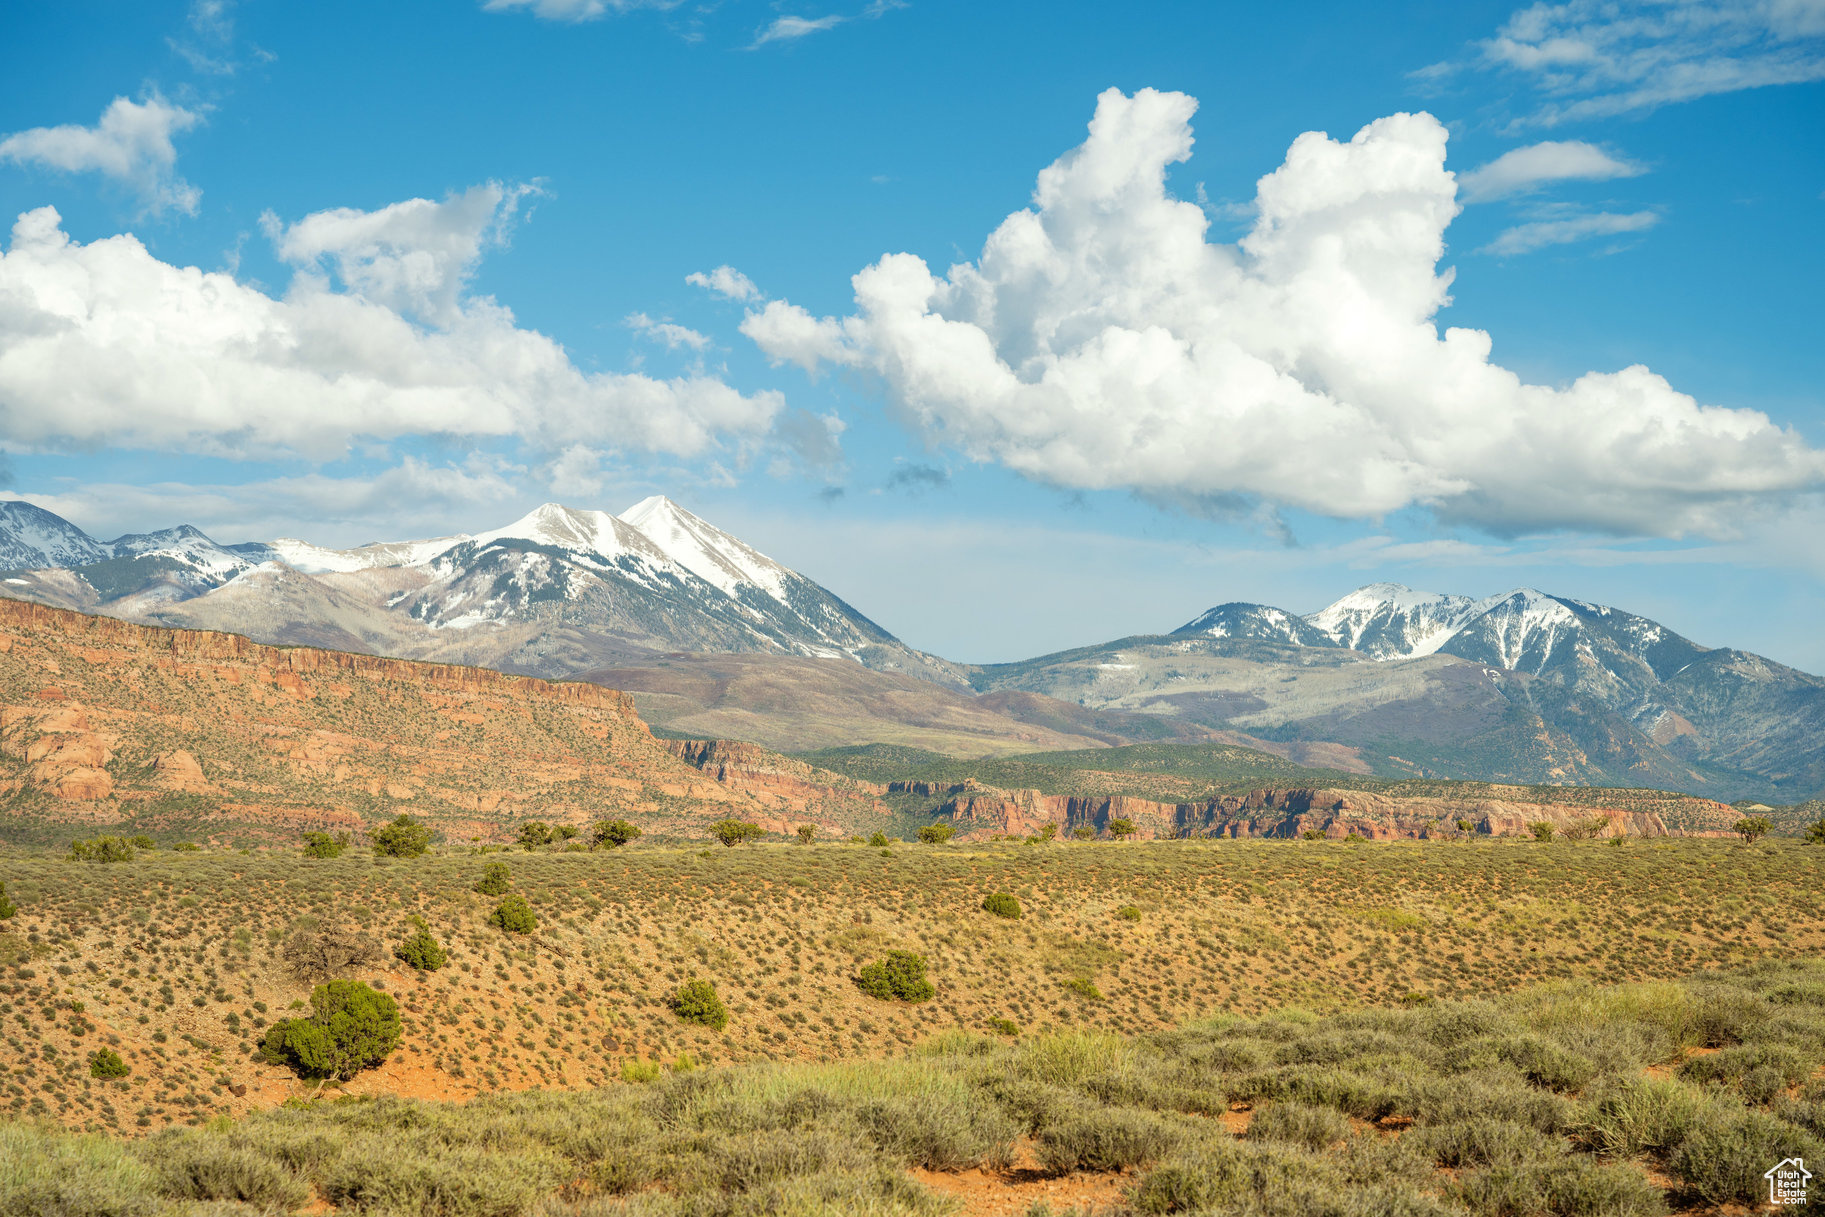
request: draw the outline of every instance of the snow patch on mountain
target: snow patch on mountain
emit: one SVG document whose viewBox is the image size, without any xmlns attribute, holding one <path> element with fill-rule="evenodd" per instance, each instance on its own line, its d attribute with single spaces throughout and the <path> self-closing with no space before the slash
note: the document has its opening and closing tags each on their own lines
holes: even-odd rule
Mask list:
<svg viewBox="0 0 1825 1217">
<path fill-rule="evenodd" d="M 642 500 L 623 512 L 621 518 L 644 534 L 670 559 L 731 596 L 738 596 L 742 584 L 752 585 L 783 605 L 787 602 L 786 581 L 794 573 L 731 535 L 711 525 L 659 494 Z"/>
</svg>

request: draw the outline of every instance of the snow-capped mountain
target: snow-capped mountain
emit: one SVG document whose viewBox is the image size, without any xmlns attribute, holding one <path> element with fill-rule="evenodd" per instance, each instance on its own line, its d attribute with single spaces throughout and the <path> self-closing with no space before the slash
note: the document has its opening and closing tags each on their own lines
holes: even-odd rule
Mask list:
<svg viewBox="0 0 1825 1217">
<path fill-rule="evenodd" d="M 1319 628 L 1306 619 L 1281 609 L 1252 603 L 1230 602 L 1212 608 L 1174 632 L 1178 634 L 1194 634 L 1219 639 L 1247 639 L 1285 643 L 1309 647 L 1328 647 L 1336 645 L 1335 636 Z"/>
<path fill-rule="evenodd" d="M 0 505 L 0 552 L 15 560 L 3 587 L 8 594 L 168 624 L 239 630 L 271 642 L 340 640 L 335 644 L 564 676 L 637 651 L 760 651 L 854 660 L 867 666 L 960 684 L 953 666 L 910 649 L 830 592 L 665 498 L 655 495 L 620 515 L 547 503 L 508 525 L 478 533 L 332 549 L 290 539 L 222 547 L 189 525 L 100 543 L 53 514 L 24 503 Z"/>
</svg>

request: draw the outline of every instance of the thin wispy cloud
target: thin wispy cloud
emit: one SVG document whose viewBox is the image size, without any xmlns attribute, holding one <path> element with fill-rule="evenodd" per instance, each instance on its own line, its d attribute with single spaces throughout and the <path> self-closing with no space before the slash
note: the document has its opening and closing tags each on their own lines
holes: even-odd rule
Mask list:
<svg viewBox="0 0 1825 1217">
<path fill-rule="evenodd" d="M 677 7 L 681 0 L 483 0 L 482 9 L 492 12 L 529 12 L 539 19 L 567 23 L 580 23 L 599 19 L 612 12 L 618 14 L 643 9 L 664 11 Z"/>
<path fill-rule="evenodd" d="M 1554 182 L 1573 180 L 1607 180 L 1637 176 L 1646 172 L 1645 167 L 1615 157 L 1597 146 L 1580 141 L 1549 141 L 1511 150 L 1486 165 L 1457 175 L 1461 198 L 1466 202 L 1481 202 L 1528 192 Z"/>
<path fill-rule="evenodd" d="M 1516 120 L 1516 125 L 1552 125 L 1643 111 L 1715 94 L 1825 79 L 1825 2 L 1810 0 L 1573 0 L 1562 4 L 1536 4 L 1517 11 L 1466 60 L 1434 64 L 1413 74 L 1418 81 L 1435 83 L 1462 71 L 1480 67 L 1514 74 L 1542 95 L 1540 105 Z"/>
<path fill-rule="evenodd" d="M 1479 252 L 1499 256 L 1522 255 L 1553 246 L 1571 244 L 1597 238 L 1643 232 L 1655 226 L 1661 218 L 1657 212 L 1644 210 L 1630 213 L 1600 212 L 1582 212 L 1552 216 L 1523 223 L 1505 230 Z"/>
<path fill-rule="evenodd" d="M 849 20 L 846 16 L 833 14 L 814 19 L 795 16 L 783 16 L 776 19 L 758 32 L 751 46 L 758 47 L 771 43 L 795 41 L 813 34 L 829 30 Z"/>
<path fill-rule="evenodd" d="M 623 320 L 626 326 L 642 336 L 664 343 L 670 350 L 687 349 L 698 353 L 710 347 L 711 339 L 703 333 L 667 320 L 655 319 L 643 312 L 635 312 Z"/>
</svg>

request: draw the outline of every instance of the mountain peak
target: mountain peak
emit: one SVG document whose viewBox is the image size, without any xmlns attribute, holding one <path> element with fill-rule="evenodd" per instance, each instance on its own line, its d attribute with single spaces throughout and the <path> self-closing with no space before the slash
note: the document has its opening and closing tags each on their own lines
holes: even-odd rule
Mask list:
<svg viewBox="0 0 1825 1217">
<path fill-rule="evenodd" d="M 792 572 L 737 538 L 712 525 L 660 494 L 636 502 L 620 518 L 639 530 L 671 560 L 734 597 L 744 583 L 756 587 L 777 601 L 785 602 L 785 580 Z"/>
</svg>

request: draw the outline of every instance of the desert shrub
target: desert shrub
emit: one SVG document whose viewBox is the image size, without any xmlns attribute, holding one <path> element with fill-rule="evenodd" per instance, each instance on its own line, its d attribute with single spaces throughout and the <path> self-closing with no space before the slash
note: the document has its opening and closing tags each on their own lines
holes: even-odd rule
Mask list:
<svg viewBox="0 0 1825 1217">
<path fill-rule="evenodd" d="M 1765 1189 L 1764 1171 L 1787 1158 L 1821 1159 L 1825 1146 L 1801 1129 L 1764 1112 L 1745 1110 L 1699 1122 L 1668 1158 L 1668 1168 L 1702 1198 L 1712 1204 L 1741 1203 L 1753 1206 Z"/>
<path fill-rule="evenodd" d="M 920 842 L 928 844 L 940 844 L 950 841 L 955 835 L 955 827 L 947 823 L 934 823 L 920 828 L 917 835 Z"/>
<path fill-rule="evenodd" d="M 89 1070 L 91 1077 L 99 1079 L 114 1079 L 127 1077 L 131 1071 L 120 1055 L 112 1049 L 104 1048 L 92 1054 L 89 1059 Z"/>
<path fill-rule="evenodd" d="M 1079 825 L 1071 830 L 1070 836 L 1075 840 L 1084 841 L 1093 840 L 1097 833 L 1093 827 L 1086 825 Z"/>
<path fill-rule="evenodd" d="M 992 915 L 1008 919 L 1020 919 L 1023 911 L 1018 901 L 1013 895 L 1003 892 L 994 892 L 987 896 L 982 903 L 981 908 Z"/>
<path fill-rule="evenodd" d="M 520 826 L 516 838 L 516 843 L 529 853 L 553 842 L 554 834 L 552 826 L 544 822 L 536 821 L 526 821 Z"/>
<path fill-rule="evenodd" d="M 618 848 L 627 844 L 642 835 L 641 829 L 625 819 L 597 822 L 591 830 L 591 841 L 595 847 Z"/>
<path fill-rule="evenodd" d="M 396 957 L 420 971 L 437 971 L 447 962 L 447 953 L 430 931 L 428 925 L 423 918 L 414 916 L 412 920 L 416 930 L 395 949 Z"/>
<path fill-rule="evenodd" d="M 425 853 L 430 844 L 432 833 L 428 827 L 413 820 L 409 815 L 402 814 L 386 825 L 370 832 L 370 838 L 376 856 L 405 857 L 416 857 Z"/>
<path fill-rule="evenodd" d="M 869 996 L 882 1000 L 921 1002 L 929 1000 L 935 995 L 935 987 L 926 977 L 926 959 L 921 955 L 907 951 L 893 950 L 885 958 L 863 967 L 857 977 L 858 987 Z"/>
<path fill-rule="evenodd" d="M 1555 831 L 1555 826 L 1549 822 L 1542 821 L 1529 823 L 1527 827 L 1538 842 L 1550 842 L 1553 838 Z"/>
<path fill-rule="evenodd" d="M 375 962 L 379 957 L 379 950 L 370 936 L 340 928 L 305 925 L 293 932 L 283 945 L 282 955 L 289 968 L 302 979 L 314 981 L 326 979 Z"/>
<path fill-rule="evenodd" d="M 1131 1205 L 1137 1213 L 1156 1215 L 1213 1210 L 1239 1198 L 1252 1184 L 1249 1156 L 1236 1146 L 1219 1141 L 1205 1143 L 1166 1158 L 1139 1179 L 1132 1194 Z"/>
<path fill-rule="evenodd" d="M 155 1182 L 151 1169 L 121 1141 L 99 1134 L 73 1135 L 46 1125 L 11 1118 L 0 1122 L 0 1213 L 35 1217 L 153 1217 L 165 1208 L 154 1199 Z"/>
<path fill-rule="evenodd" d="M 157 844 L 151 836 L 144 834 L 137 834 L 126 839 L 128 843 L 138 850 L 150 852 L 157 850 Z"/>
<path fill-rule="evenodd" d="M 0 920 L 12 919 L 17 913 L 17 906 L 8 898 L 4 881 L 0 881 Z"/>
<path fill-rule="evenodd" d="M 532 908 L 524 898 L 516 893 L 505 895 L 490 916 L 489 923 L 511 933 L 530 934 L 538 927 L 538 919 Z"/>
<path fill-rule="evenodd" d="M 1114 1171 L 1160 1159 L 1178 1147 L 1184 1137 L 1178 1128 L 1156 1113 L 1132 1107 L 1109 1107 L 1079 1111 L 1038 1131 L 1036 1152 L 1042 1166 L 1049 1171 L 1061 1172 L 1073 1170 Z"/>
<path fill-rule="evenodd" d="M 1102 1001 L 1103 995 L 1093 981 L 1087 977 L 1073 977 L 1061 982 L 1066 990 L 1092 1001 Z"/>
<path fill-rule="evenodd" d="M 1351 1133 L 1351 1125 L 1347 1116 L 1331 1108 L 1311 1106 L 1295 1102 L 1278 1102 L 1265 1105 L 1255 1113 L 1245 1133 L 1249 1139 L 1291 1142 L 1313 1151 L 1323 1151 L 1340 1142 L 1347 1141 Z"/>
<path fill-rule="evenodd" d="M 1740 1084 L 1752 1074 L 1765 1071 L 1773 1074 L 1779 1089 L 1798 1084 L 1811 1074 L 1817 1063 L 1815 1056 L 1782 1044 L 1754 1043 L 1722 1049 L 1714 1053 L 1690 1058 L 1676 1070 L 1674 1075 L 1687 1082 Z"/>
<path fill-rule="evenodd" d="M 1825 845 L 1825 817 L 1807 826 L 1803 839 L 1810 844 Z"/>
<path fill-rule="evenodd" d="M 727 847 L 731 847 L 763 838 L 766 832 L 755 823 L 725 819 L 712 825 L 710 830 L 713 837 Z"/>
<path fill-rule="evenodd" d="M 1644 1152 L 1665 1153 L 1681 1143 L 1699 1125 L 1723 1118 L 1719 1109 L 1710 1097 L 1679 1081 L 1649 1077 L 1624 1079 L 1608 1086 L 1593 1097 L 1577 1129 L 1580 1140 L 1603 1152 L 1626 1155 Z"/>
<path fill-rule="evenodd" d="M 877 830 L 868 840 L 868 844 L 872 847 L 881 848 L 885 848 L 890 846 L 890 841 L 883 832 Z"/>
<path fill-rule="evenodd" d="M 1555 1217 L 1656 1217 L 1666 1211 L 1664 1196 L 1633 1164 L 1600 1164 L 1586 1160 L 1569 1160 L 1549 1163 L 1493 1167 L 1464 1177 L 1454 1189 L 1459 1199 L 1478 1217 L 1532 1217 L 1536 1214 L 1551 1214 Z"/>
<path fill-rule="evenodd" d="M 179 842 L 170 847 L 172 850 L 178 852 L 196 852 L 200 851 L 201 847 L 195 843 L 191 842 Z"/>
<path fill-rule="evenodd" d="M 147 1155 L 157 1168 L 161 1189 L 169 1197 L 197 1201 L 226 1201 L 255 1206 L 269 1212 L 290 1212 L 311 1200 L 310 1186 L 268 1153 L 237 1138 L 210 1131 L 172 1130 L 149 1142 Z"/>
<path fill-rule="evenodd" d="M 311 996 L 312 1013 L 309 1017 L 278 1020 L 268 1029 L 260 1052 L 269 1063 L 289 1066 L 304 1076 L 348 1080 L 361 1070 L 376 1067 L 399 1045 L 401 1024 L 395 999 L 358 981 L 337 978 L 316 987 Z"/>
<path fill-rule="evenodd" d="M 1114 818 L 1108 821 L 1107 828 L 1112 837 L 1119 839 L 1124 839 L 1135 834 L 1138 830 L 1132 821 L 1126 818 Z"/>
<path fill-rule="evenodd" d="M 1755 816 L 1742 818 L 1733 825 L 1733 831 L 1740 835 L 1746 843 L 1752 844 L 1772 830 L 1772 821 L 1766 816 Z"/>
<path fill-rule="evenodd" d="M 1124 920 L 1139 922 L 1142 916 L 1141 911 L 1137 905 L 1126 905 L 1117 909 L 1115 915 Z"/>
<path fill-rule="evenodd" d="M 1018 1025 L 1011 1020 L 1003 1017 L 993 1017 L 988 1020 L 988 1027 L 996 1033 L 1004 1036 L 1015 1037 L 1020 1034 Z"/>
<path fill-rule="evenodd" d="M 303 834 L 303 854 L 308 857 L 323 859 L 335 858 L 341 855 L 350 843 L 350 833 L 340 832 L 334 835 L 320 831 L 310 831 Z"/>
<path fill-rule="evenodd" d="M 73 840 L 70 849 L 70 860 L 103 863 L 110 863 L 131 861 L 135 855 L 135 849 L 129 842 L 119 836 L 102 835 L 86 840 Z"/>
<path fill-rule="evenodd" d="M 499 896 L 507 893 L 510 887 L 510 869 L 506 863 L 501 861 L 489 862 L 484 871 L 483 876 L 476 884 L 474 890 L 482 894 Z"/>
<path fill-rule="evenodd" d="M 623 1062 L 620 1069 L 620 1076 L 623 1081 L 633 1084 L 648 1084 L 659 1080 L 663 1073 L 662 1067 L 658 1061 L 643 1061 L 630 1059 Z"/>
<path fill-rule="evenodd" d="M 726 1027 L 729 1017 L 727 1009 L 708 980 L 693 978 L 685 982 L 672 997 L 670 1005 L 675 1015 L 684 1021 L 720 1030 Z"/>
<path fill-rule="evenodd" d="M 797 827 L 796 834 L 802 844 L 809 845 L 814 842 L 818 829 L 816 824 L 805 824 Z"/>
<path fill-rule="evenodd" d="M 1563 1143 L 1528 1125 L 1498 1118 L 1477 1117 L 1415 1130 L 1409 1137 L 1441 1166 L 1452 1168 L 1511 1166 L 1547 1158 L 1563 1151 Z"/>
</svg>

